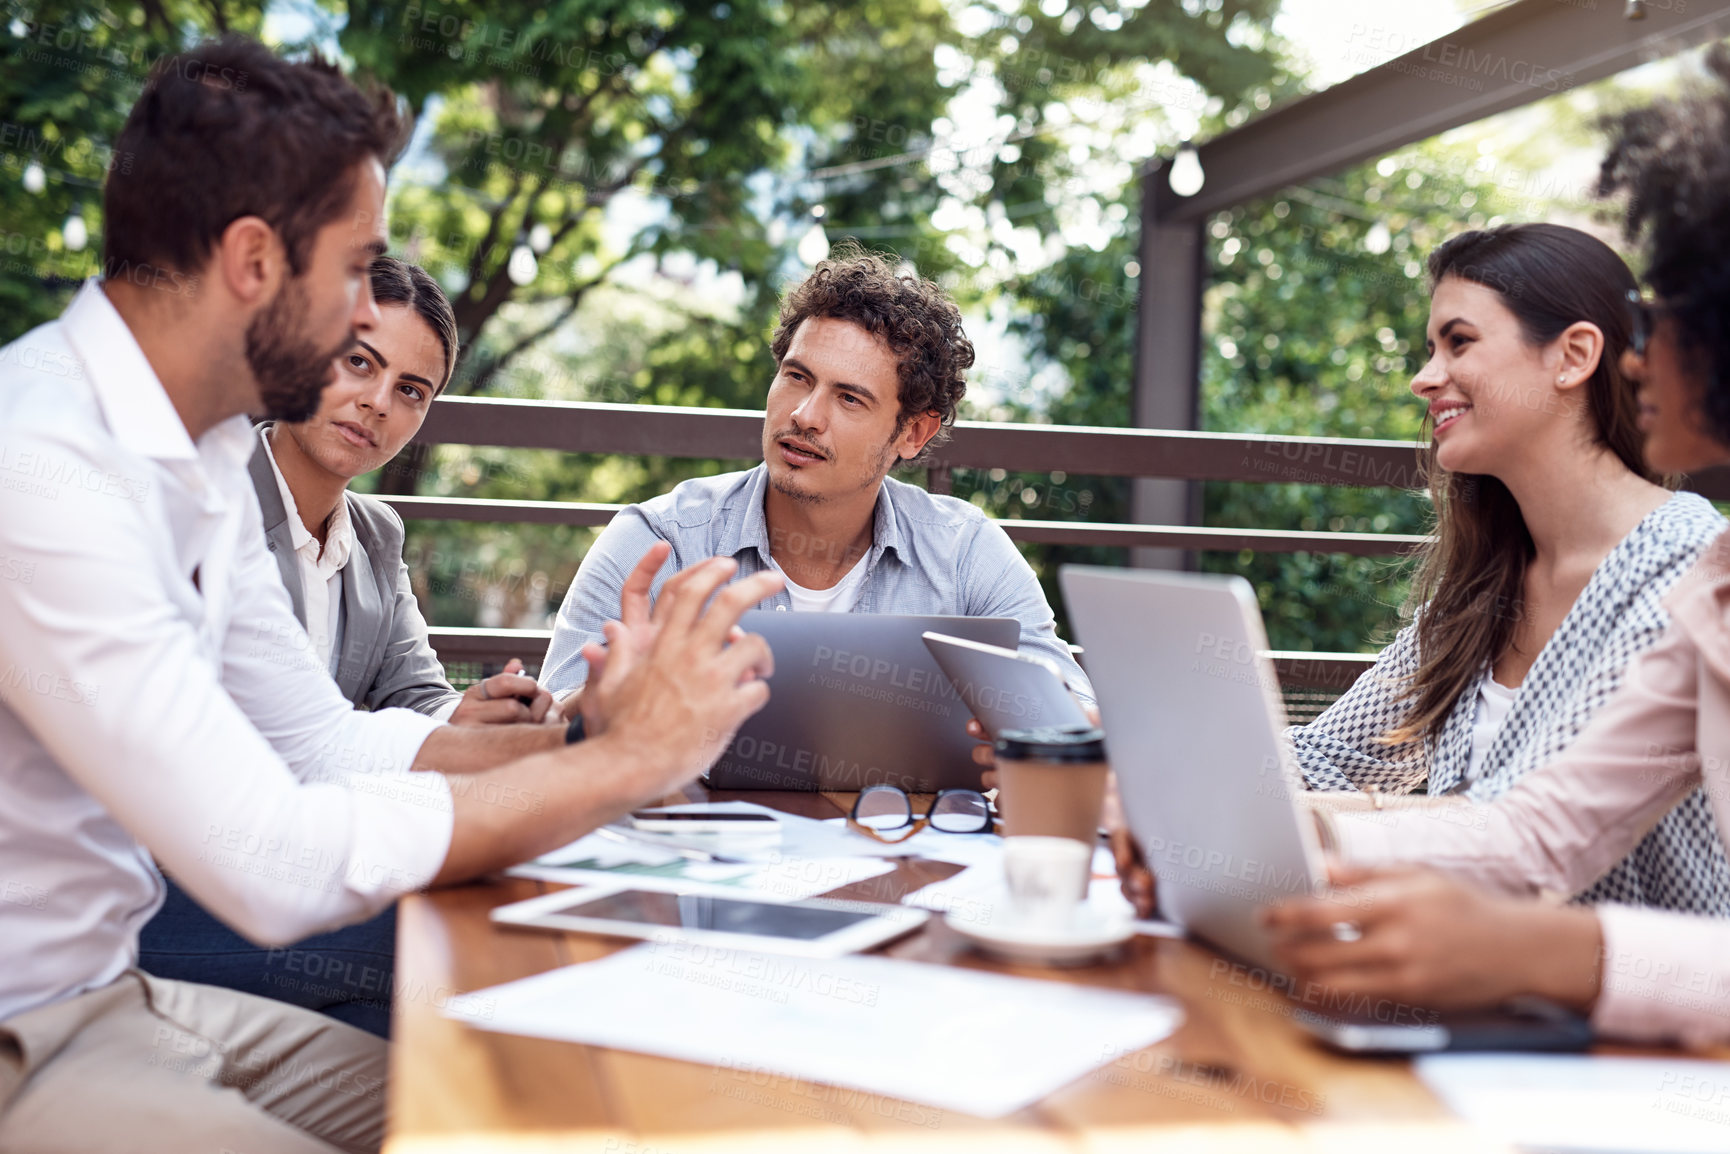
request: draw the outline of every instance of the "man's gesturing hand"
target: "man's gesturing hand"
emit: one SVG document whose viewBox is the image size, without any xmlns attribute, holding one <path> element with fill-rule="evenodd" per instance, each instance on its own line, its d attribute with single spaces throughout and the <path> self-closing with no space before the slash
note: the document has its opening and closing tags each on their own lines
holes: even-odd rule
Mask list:
<svg viewBox="0 0 1730 1154">
<path fill-rule="evenodd" d="M 606 731 L 615 705 L 610 695 L 648 653 L 660 628 L 652 613 L 651 593 L 653 580 L 670 555 L 671 547 L 666 541 L 658 541 L 645 552 L 624 583 L 621 593 L 620 620 L 606 622 L 603 628 L 606 644 L 590 641 L 580 651 L 588 667 L 588 677 L 575 705 L 582 713 L 587 734 L 592 738 Z"/>
<path fill-rule="evenodd" d="M 483 773 L 449 776 L 454 811 L 451 844 L 434 883 L 450 883 L 531 858 L 563 844 L 641 805 L 677 791 L 717 758 L 742 722 L 766 702 L 773 659 L 763 638 L 738 631 L 741 613 L 784 586 L 779 574 L 765 573 L 726 585 L 738 572 L 733 560 L 711 560 L 668 579 L 651 611 L 647 605 L 648 583 L 667 555 L 661 545 L 638 567 L 643 601 L 624 607 L 630 644 L 614 648 L 588 682 L 581 698 L 607 702 L 607 730 L 593 739 L 536 754 Z"/>
<path fill-rule="evenodd" d="M 713 558 L 678 574 L 666 581 L 651 611 L 646 608 L 648 582 L 666 555 L 659 544 L 640 563 L 627 586 L 622 621 L 608 632 L 610 645 L 596 677 L 593 672 L 584 695 L 605 719 L 606 730 L 625 742 L 649 772 L 640 796 L 647 801 L 677 790 L 709 766 L 727 746 L 740 724 L 767 703 L 769 692 L 764 680 L 773 672 L 772 654 L 762 636 L 740 633 L 736 624 L 745 611 L 784 587 L 781 575 L 767 571 L 727 585 L 738 569 L 733 559 Z M 631 603 L 640 577 L 642 600 Z"/>
</svg>

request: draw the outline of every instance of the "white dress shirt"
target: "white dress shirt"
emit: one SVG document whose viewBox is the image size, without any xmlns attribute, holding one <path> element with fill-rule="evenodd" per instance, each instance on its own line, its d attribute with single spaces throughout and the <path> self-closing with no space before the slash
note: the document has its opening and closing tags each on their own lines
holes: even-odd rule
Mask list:
<svg viewBox="0 0 1730 1154">
<path fill-rule="evenodd" d="M 138 929 L 159 907 L 163 887 L 152 856 L 212 912 L 260 943 L 283 943 L 372 914 L 435 876 L 448 850 L 452 826 L 451 793 L 442 775 L 408 768 L 436 722 L 406 709 L 357 713 L 313 660 L 265 540 L 246 464 L 256 442 L 244 416 L 223 422 L 193 442 L 125 322 L 92 280 L 63 315 L 0 350 L 0 557 L 17 558 L 31 580 L 0 580 L 0 1019 L 100 986 L 116 978 L 136 957 Z"/>
<path fill-rule="evenodd" d="M 343 581 L 342 571 L 348 562 L 354 541 L 354 534 L 346 497 L 340 500 L 326 523 L 326 539 L 323 545 L 304 525 L 293 494 L 276 462 L 267 431 L 261 428 L 258 434 L 272 469 L 287 518 L 291 542 L 297 557 L 303 593 L 307 632 L 320 661 L 335 677 L 342 632 Z"/>
</svg>

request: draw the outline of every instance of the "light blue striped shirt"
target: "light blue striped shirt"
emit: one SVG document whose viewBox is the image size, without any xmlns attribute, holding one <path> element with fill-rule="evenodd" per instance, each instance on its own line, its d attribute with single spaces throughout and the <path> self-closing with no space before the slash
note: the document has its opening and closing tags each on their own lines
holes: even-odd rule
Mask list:
<svg viewBox="0 0 1730 1154">
<path fill-rule="evenodd" d="M 1020 623 L 1020 651 L 1053 660 L 1076 693 L 1091 704 L 1092 688 L 1056 631 L 1053 614 L 1033 571 L 1004 531 L 972 504 L 885 478 L 875 508 L 873 538 L 854 612 L 1016 618 Z M 602 641 L 602 624 L 619 616 L 623 582 L 644 552 L 660 539 L 672 544 L 671 560 L 653 584 L 655 595 L 669 575 L 715 555 L 736 558 L 741 578 L 770 568 L 770 539 L 764 509 L 768 470 L 762 467 L 685 481 L 663 496 L 621 510 L 590 547 L 561 607 L 539 679 L 557 696 L 583 685 L 588 668 L 579 651 L 588 640 Z M 784 590 L 762 606 L 788 610 L 792 600 Z"/>
</svg>

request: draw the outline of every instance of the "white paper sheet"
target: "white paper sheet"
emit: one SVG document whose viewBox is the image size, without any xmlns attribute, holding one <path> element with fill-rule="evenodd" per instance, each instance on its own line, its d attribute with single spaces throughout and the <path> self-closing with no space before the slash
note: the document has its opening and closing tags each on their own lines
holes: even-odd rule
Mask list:
<svg viewBox="0 0 1730 1154">
<path fill-rule="evenodd" d="M 822 820 L 795 815 L 756 803 L 735 800 L 720 803 L 698 802 L 663 807 L 670 812 L 708 810 L 728 812 L 747 812 L 771 815 L 777 820 L 781 836 L 779 842 L 744 848 L 737 856 L 753 860 L 765 860 L 774 853 L 810 858 L 871 856 L 892 857 L 910 856 L 914 851 L 885 843 L 847 828 L 845 819 Z"/>
<path fill-rule="evenodd" d="M 982 1117 L 998 1117 L 1025 1107 L 1122 1054 L 1139 1050 L 1168 1036 L 1183 1018 L 1177 1003 L 1166 998 L 1016 978 L 878 957 L 808 960 L 683 944 L 651 944 L 471 994 L 445 1008 L 446 1015 L 483 1029 L 593 1044 L 716 1065 L 721 1083 L 729 1076 L 779 1077 L 824 1084 Z M 845 1106 L 849 1098 L 838 1092 L 828 1101 Z M 866 1100 L 855 1107 L 872 1111 L 878 1104 Z"/>
<path fill-rule="evenodd" d="M 744 861 L 710 862 L 688 860 L 669 847 L 673 842 L 626 841 L 595 832 L 505 872 L 513 876 L 573 884 L 626 881 L 645 889 L 671 891 L 717 888 L 734 893 L 744 890 L 768 900 L 794 901 L 804 899 L 891 871 L 895 864 L 874 852 L 874 841 L 846 830 L 832 831 L 822 821 L 798 817 L 751 803 L 736 801 L 668 806 L 668 811 L 711 810 L 770 813 L 777 818 L 782 834 L 779 843 L 756 838 L 704 837 L 699 846 Z"/>
<path fill-rule="evenodd" d="M 1721 1154 L 1730 1150 L 1730 1063 L 1686 1060 L 1575 1055 L 1447 1054 L 1419 1058 L 1417 1074 L 1454 1112 L 1496 1138 L 1519 1147 L 1549 1151 L 1632 1152 L 1659 1154 Z"/>
<path fill-rule="evenodd" d="M 548 864 L 547 857 L 506 870 L 512 876 L 569 884 L 587 885 L 625 881 L 641 889 L 674 892 L 709 890 L 738 894 L 743 891 L 768 900 L 793 901 L 808 898 L 894 870 L 894 862 L 876 857 L 829 857 L 816 859 L 779 855 L 775 860 L 758 863 L 719 863 L 690 861 L 653 846 L 636 847 L 592 835 L 556 852 L 556 859 L 564 864 Z"/>
</svg>

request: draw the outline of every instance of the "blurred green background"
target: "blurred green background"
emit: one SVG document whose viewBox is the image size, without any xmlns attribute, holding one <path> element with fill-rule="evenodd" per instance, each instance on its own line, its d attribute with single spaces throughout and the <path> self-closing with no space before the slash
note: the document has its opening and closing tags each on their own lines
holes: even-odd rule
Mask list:
<svg viewBox="0 0 1730 1154">
<path fill-rule="evenodd" d="M 7 3 L 0 56 L 0 341 L 54 317 L 98 262 L 101 186 L 114 138 L 154 59 L 212 33 L 243 30 L 291 52 L 320 49 L 394 88 L 418 118 L 414 142 L 391 176 L 392 250 L 428 267 L 453 295 L 465 346 L 453 393 L 674 405 L 759 408 L 774 369 L 766 345 L 780 292 L 843 237 L 898 255 L 955 293 L 981 352 L 964 417 L 1119 426 L 1130 424 L 1140 164 L 1338 78 L 1340 66 L 1318 17 L 1269 0 L 958 4 L 921 0 L 799 5 L 770 0 L 687 4 L 646 0 L 260 4 L 153 0 L 141 4 Z M 1594 149 L 1592 119 L 1667 75 L 1587 87 L 1216 216 L 1207 226 L 1212 277 L 1205 301 L 1204 428 L 1288 434 L 1415 438 L 1423 412 L 1406 387 L 1420 362 L 1427 303 L 1421 263 L 1431 246 L 1465 228 L 1529 218 L 1589 224 L 1615 240 L 1577 174 Z M 406 550 L 418 593 L 435 625 L 547 626 L 594 531 L 538 526 L 411 522 Z M 1245 573 L 1256 583 L 1278 649 L 1373 650 L 1397 623 L 1408 574 L 1395 559 L 1204 553 L 1204 568 Z M 409 452 L 360 489 L 471 497 L 627 501 L 649 497 L 690 476 L 746 464 L 444 448 Z M 1208 484 L 1206 524 L 1291 529 L 1423 532 L 1428 502 L 1419 494 L 1293 485 Z M 999 517 L 1127 521 L 1127 483 L 1112 478 L 957 470 L 953 490 Z M 1125 561 L 1123 551 L 1025 546 L 1057 603 L 1054 568 L 1063 560 Z M 1422 6 L 1457 25 L 1465 11 L 1444 2 Z"/>
</svg>

